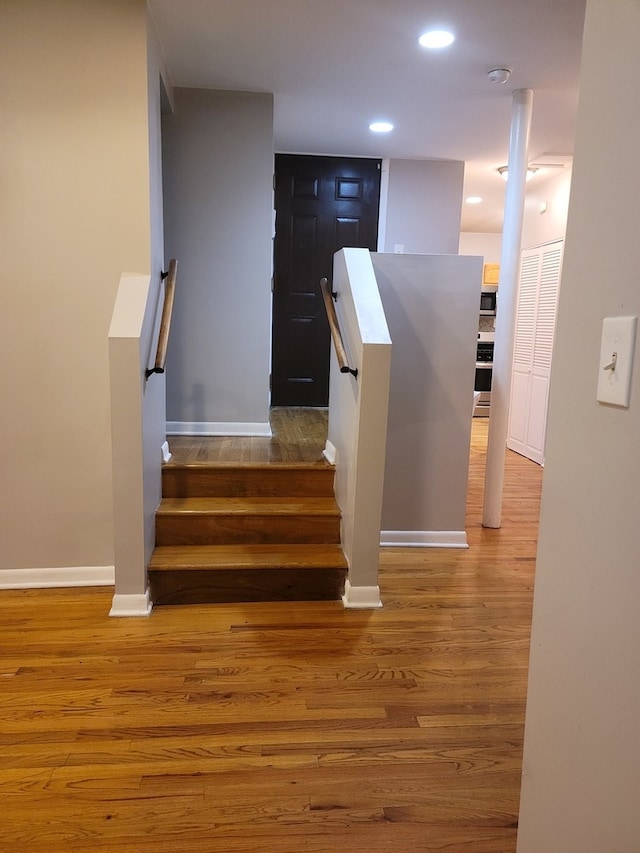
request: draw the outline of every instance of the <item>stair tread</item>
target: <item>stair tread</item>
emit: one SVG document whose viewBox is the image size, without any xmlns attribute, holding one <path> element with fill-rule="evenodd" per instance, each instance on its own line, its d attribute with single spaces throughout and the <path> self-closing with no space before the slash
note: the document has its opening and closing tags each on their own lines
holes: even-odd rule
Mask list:
<svg viewBox="0 0 640 853">
<path fill-rule="evenodd" d="M 153 553 L 149 567 L 149 571 L 168 571 L 186 568 L 196 570 L 213 570 L 217 568 L 239 570 L 268 568 L 273 569 L 285 569 L 298 568 L 310 570 L 328 568 L 347 568 L 346 560 L 339 544 L 282 545 L 254 544 L 224 545 L 211 545 L 157 546 Z"/>
<path fill-rule="evenodd" d="M 274 497 L 193 497 L 183 498 L 167 497 L 162 499 L 156 515 L 243 515 L 315 515 L 319 516 L 336 515 L 341 513 L 334 497 L 300 497 L 296 498 Z"/>
<path fill-rule="evenodd" d="M 335 470 L 335 466 L 324 459 L 320 459 L 314 462 L 295 462 L 285 461 L 281 462 L 223 461 L 181 462 L 173 459 L 163 464 L 163 469 L 188 469 L 203 470 L 210 469 L 214 470 L 219 469 L 229 470 L 236 469 L 250 470 L 254 469 L 261 470 L 280 471 L 291 469 L 295 471 L 306 470 Z"/>
</svg>

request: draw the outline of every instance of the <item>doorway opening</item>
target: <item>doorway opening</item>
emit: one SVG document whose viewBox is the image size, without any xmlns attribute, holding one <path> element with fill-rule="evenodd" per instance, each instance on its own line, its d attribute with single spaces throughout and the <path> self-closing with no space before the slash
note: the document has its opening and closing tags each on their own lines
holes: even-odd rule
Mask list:
<svg viewBox="0 0 640 853">
<path fill-rule="evenodd" d="M 346 247 L 367 248 L 374 252 L 377 247 L 381 173 L 381 160 L 373 159 L 277 154 L 275 158 L 275 193 L 276 227 L 274 246 L 271 406 L 327 407 L 328 403 L 330 344 L 329 331 L 319 281 L 326 277 L 331 284 L 334 252 Z"/>
</svg>

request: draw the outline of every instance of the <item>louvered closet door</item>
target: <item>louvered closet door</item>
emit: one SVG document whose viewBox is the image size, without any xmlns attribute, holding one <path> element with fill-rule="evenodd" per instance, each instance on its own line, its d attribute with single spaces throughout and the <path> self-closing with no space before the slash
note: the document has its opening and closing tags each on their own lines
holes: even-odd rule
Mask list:
<svg viewBox="0 0 640 853">
<path fill-rule="evenodd" d="M 563 242 L 559 241 L 554 243 L 524 251 L 522 257 L 520 290 L 514 348 L 514 358 L 510 412 L 507 446 L 538 463 L 543 465 L 550 376 L 562 258 Z"/>
<path fill-rule="evenodd" d="M 540 464 L 544 464 L 544 455 L 550 376 L 555 328 L 562 253 L 561 245 L 556 244 L 552 247 L 545 247 L 542 252 L 540 281 L 538 293 L 533 362 L 532 367 L 529 414 L 525 455 Z"/>
<path fill-rule="evenodd" d="M 538 250 L 526 250 L 522 256 L 514 349 L 514 355 L 509 423 L 507 445 L 511 449 L 524 455 L 526 449 L 531 377 L 533 362 L 537 296 L 541 260 Z"/>
</svg>

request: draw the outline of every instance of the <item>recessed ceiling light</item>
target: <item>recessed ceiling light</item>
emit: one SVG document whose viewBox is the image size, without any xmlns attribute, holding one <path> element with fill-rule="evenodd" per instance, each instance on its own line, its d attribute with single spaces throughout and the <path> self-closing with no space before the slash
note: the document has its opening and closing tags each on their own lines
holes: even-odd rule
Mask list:
<svg viewBox="0 0 640 853">
<path fill-rule="evenodd" d="M 470 196 L 465 199 L 466 203 L 471 204 L 478 204 L 482 202 L 483 201 L 482 197 L 478 196 Z"/>
<path fill-rule="evenodd" d="M 424 47 L 433 49 L 446 47 L 452 44 L 456 37 L 450 32 L 443 30 L 432 30 L 424 33 L 419 39 L 419 44 Z"/>
<path fill-rule="evenodd" d="M 393 123 L 388 122 L 380 121 L 378 122 L 374 122 L 369 125 L 369 129 L 374 132 L 379 133 L 383 133 L 390 132 L 394 127 Z"/>
</svg>

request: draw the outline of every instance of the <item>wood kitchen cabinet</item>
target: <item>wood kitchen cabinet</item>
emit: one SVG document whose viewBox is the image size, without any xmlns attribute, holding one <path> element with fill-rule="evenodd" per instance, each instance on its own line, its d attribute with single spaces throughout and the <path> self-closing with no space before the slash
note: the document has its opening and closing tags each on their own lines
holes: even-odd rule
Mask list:
<svg viewBox="0 0 640 853">
<path fill-rule="evenodd" d="M 511 397 L 507 441 L 507 447 L 543 465 L 550 377 L 564 241 L 561 240 L 523 251 L 522 255 L 514 350 Z"/>
</svg>

